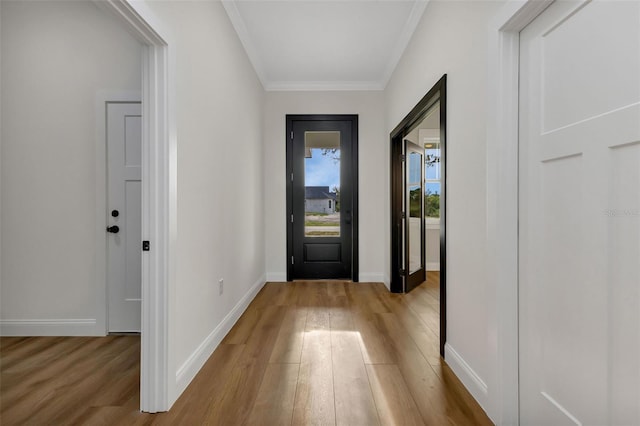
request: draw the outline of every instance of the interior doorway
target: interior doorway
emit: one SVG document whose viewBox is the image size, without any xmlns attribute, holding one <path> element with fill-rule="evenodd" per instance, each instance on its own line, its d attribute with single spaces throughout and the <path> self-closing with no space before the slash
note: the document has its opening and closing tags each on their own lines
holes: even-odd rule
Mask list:
<svg viewBox="0 0 640 426">
<path fill-rule="evenodd" d="M 427 286 L 435 281 L 439 283 L 440 324 L 440 351 L 443 357 L 446 338 L 446 246 L 445 242 L 446 184 L 446 75 L 444 75 L 391 133 L 391 280 L 390 287 L 392 292 L 405 293 L 421 285 Z"/>
<path fill-rule="evenodd" d="M 358 282 L 358 214 L 357 177 L 358 117 L 354 115 L 287 115 L 287 238 L 288 280 L 299 279 L 350 279 Z"/>
</svg>

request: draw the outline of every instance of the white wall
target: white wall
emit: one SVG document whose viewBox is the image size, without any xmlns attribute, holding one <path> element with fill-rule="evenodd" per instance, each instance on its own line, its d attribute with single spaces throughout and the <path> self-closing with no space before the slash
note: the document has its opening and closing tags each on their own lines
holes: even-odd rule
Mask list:
<svg viewBox="0 0 640 426">
<path fill-rule="evenodd" d="M 170 318 L 172 330 L 170 350 L 176 366 L 177 395 L 183 390 L 265 281 L 262 129 L 263 90 L 240 42 L 220 2 L 181 1 L 177 2 L 147 2 L 159 20 L 173 33 L 176 66 L 177 156 L 178 204 L 176 286 L 170 291 L 175 303 L 175 317 Z M 224 279 L 224 294 L 218 295 L 218 279 Z"/>
<path fill-rule="evenodd" d="M 387 131 L 396 126 L 400 121 L 444 73 L 448 74 L 447 87 L 447 239 L 447 361 L 479 402 L 487 409 L 493 390 L 486 385 L 497 372 L 490 370 L 493 364 L 489 359 L 489 339 L 487 303 L 488 299 L 485 251 L 487 246 L 486 203 L 486 150 L 487 54 L 488 25 L 502 3 L 498 2 L 459 1 L 455 2 L 431 1 L 385 92 L 386 102 Z"/>
<path fill-rule="evenodd" d="M 2 135 L 1 194 L 2 209 L 1 232 L 2 261 L 0 318 L 3 333 L 48 334 L 93 334 L 103 332 L 104 306 L 99 306 L 98 281 L 96 274 L 97 227 L 103 227 L 105 223 L 97 223 L 96 192 L 96 95 L 99 90 L 110 89 L 139 91 L 141 87 L 141 47 L 116 21 L 89 2 L 24 2 L 2 1 L 1 44 L 2 57 L 1 82 Z"/>
<path fill-rule="evenodd" d="M 388 236 L 389 220 L 389 136 L 384 127 L 383 91 L 371 92 L 267 92 L 264 121 L 264 193 L 268 194 L 264 216 L 267 278 L 272 281 L 286 281 L 286 144 L 285 131 L 287 114 L 357 114 L 359 118 L 359 261 L 360 281 L 388 282 L 389 244 Z"/>
<path fill-rule="evenodd" d="M 84 319 L 96 317 L 96 228 L 105 225 L 96 221 L 96 94 L 100 89 L 141 90 L 141 47 L 115 20 L 90 2 L 2 2 L 2 287 L 2 319 Z M 171 288 L 170 359 L 177 372 L 173 399 L 180 394 L 265 281 L 262 125 L 263 90 L 220 2 L 148 2 L 150 9 L 173 36 L 172 52 L 176 53 L 176 92 L 178 179 L 178 232 L 175 287 Z M 71 334 L 69 324 L 58 328 L 56 334 Z M 218 279 L 224 279 L 224 294 L 219 294 Z"/>
</svg>

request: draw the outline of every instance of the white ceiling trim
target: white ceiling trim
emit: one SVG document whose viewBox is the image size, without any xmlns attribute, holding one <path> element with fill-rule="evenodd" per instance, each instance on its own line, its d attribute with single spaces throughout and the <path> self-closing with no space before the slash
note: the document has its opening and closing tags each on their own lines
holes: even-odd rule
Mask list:
<svg viewBox="0 0 640 426">
<path fill-rule="evenodd" d="M 227 14 L 234 28 L 263 87 L 267 91 L 375 91 L 384 90 L 411 39 L 416 28 L 430 0 L 415 0 L 411 11 L 398 40 L 393 50 L 381 79 L 373 81 L 272 81 L 268 79 L 266 70 L 261 60 L 258 51 L 252 42 L 251 37 L 237 5 L 238 0 L 221 0 Z"/>
<path fill-rule="evenodd" d="M 222 3 L 231 22 L 246 52 L 263 87 L 266 90 L 268 83 L 263 65 L 255 47 L 251 41 L 251 38 L 245 24 L 237 7 L 235 0 L 222 0 Z"/>
<path fill-rule="evenodd" d="M 385 88 L 389 81 L 411 39 L 430 0 L 417 0 L 414 4 L 402 33 L 395 47 L 392 52 L 392 55 L 389 61 L 380 85 Z"/>
<path fill-rule="evenodd" d="M 378 81 L 365 82 L 359 81 L 334 82 L 320 81 L 311 82 L 307 81 L 301 82 L 296 82 L 282 81 L 280 82 L 269 82 L 265 85 L 263 84 L 266 91 L 377 91 L 384 90 L 384 85 Z"/>
</svg>

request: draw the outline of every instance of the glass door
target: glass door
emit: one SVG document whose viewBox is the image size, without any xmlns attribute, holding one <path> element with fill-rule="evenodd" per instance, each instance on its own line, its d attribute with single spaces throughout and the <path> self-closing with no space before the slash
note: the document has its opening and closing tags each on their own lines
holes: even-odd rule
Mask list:
<svg viewBox="0 0 640 426">
<path fill-rule="evenodd" d="M 406 239 L 404 260 L 405 264 L 405 292 L 409 291 L 418 285 L 425 281 L 424 227 L 425 223 L 424 216 L 424 148 L 405 139 L 405 175 L 404 196 L 405 200 L 404 221 Z"/>
</svg>

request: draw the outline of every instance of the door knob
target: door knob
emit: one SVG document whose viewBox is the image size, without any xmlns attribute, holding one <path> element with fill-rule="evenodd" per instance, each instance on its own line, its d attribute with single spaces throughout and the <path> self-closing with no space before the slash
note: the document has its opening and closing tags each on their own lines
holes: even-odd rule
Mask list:
<svg viewBox="0 0 640 426">
<path fill-rule="evenodd" d="M 106 228 L 107 232 L 111 233 L 115 233 L 114 234 L 119 232 L 119 227 L 116 225 L 112 226 L 110 226 Z"/>
</svg>

